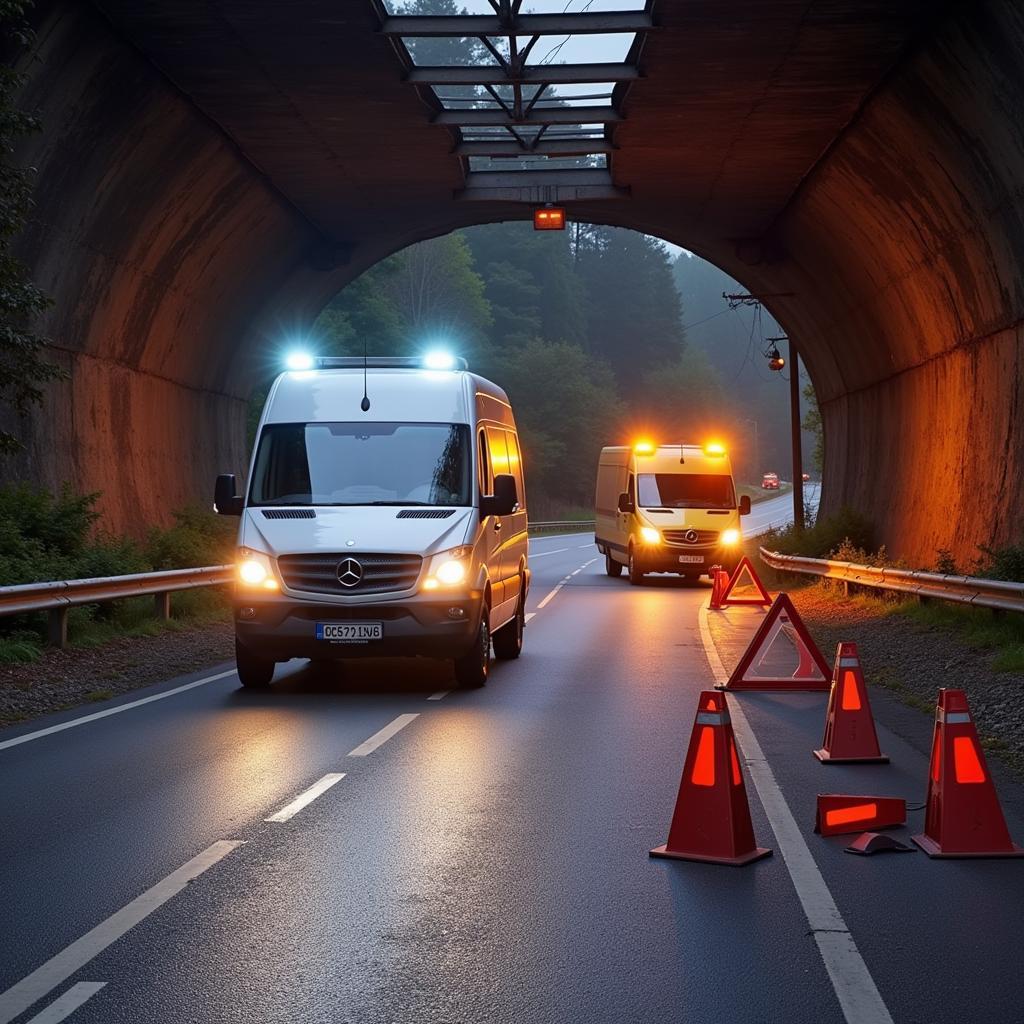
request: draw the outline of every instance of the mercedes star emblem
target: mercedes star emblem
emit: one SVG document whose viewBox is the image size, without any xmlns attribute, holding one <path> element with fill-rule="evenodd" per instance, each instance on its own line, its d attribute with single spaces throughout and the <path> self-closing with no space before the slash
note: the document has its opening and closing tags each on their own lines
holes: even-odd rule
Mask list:
<svg viewBox="0 0 1024 1024">
<path fill-rule="evenodd" d="M 690 529 L 685 532 L 684 537 L 685 541 L 691 544 L 696 543 L 698 539 L 698 535 L 696 531 L 692 529 Z"/>
<path fill-rule="evenodd" d="M 337 565 L 337 576 L 339 583 L 343 586 L 350 588 L 357 586 L 362 580 L 364 572 L 363 568 L 360 562 L 353 558 L 345 558 Z"/>
</svg>

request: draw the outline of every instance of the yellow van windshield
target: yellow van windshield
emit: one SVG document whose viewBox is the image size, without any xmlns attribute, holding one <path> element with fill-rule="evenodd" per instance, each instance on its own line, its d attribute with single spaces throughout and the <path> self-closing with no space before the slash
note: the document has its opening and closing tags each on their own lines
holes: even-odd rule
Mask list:
<svg viewBox="0 0 1024 1024">
<path fill-rule="evenodd" d="M 638 479 L 638 506 L 648 508 L 656 507 L 669 508 L 735 508 L 736 504 L 731 477 L 726 475 L 702 474 L 639 474 Z"/>
</svg>

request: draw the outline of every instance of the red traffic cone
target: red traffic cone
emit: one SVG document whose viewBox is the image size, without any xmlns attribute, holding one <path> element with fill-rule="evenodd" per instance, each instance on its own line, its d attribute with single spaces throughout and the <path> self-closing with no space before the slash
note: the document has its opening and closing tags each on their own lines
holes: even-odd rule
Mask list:
<svg viewBox="0 0 1024 1024">
<path fill-rule="evenodd" d="M 888 755 L 881 754 L 856 644 L 851 642 L 837 644 L 822 748 L 814 751 L 814 755 L 823 763 L 889 763 Z"/>
<path fill-rule="evenodd" d="M 970 713 L 965 691 L 941 688 L 939 692 L 933 737 L 925 827 L 924 833 L 910 838 L 931 857 L 1022 857 L 1024 850 L 1011 841 L 1002 811 Z"/>
<path fill-rule="evenodd" d="M 713 691 L 702 691 L 699 702 L 667 843 L 650 851 L 651 857 L 662 857 L 739 866 L 771 854 L 771 850 L 758 847 L 755 842 L 743 778 L 724 694 Z"/>
<path fill-rule="evenodd" d="M 723 607 L 722 602 L 722 595 L 729 581 L 729 575 L 721 566 L 714 566 L 712 569 L 712 591 L 708 607 L 712 610 L 719 610 Z"/>
</svg>

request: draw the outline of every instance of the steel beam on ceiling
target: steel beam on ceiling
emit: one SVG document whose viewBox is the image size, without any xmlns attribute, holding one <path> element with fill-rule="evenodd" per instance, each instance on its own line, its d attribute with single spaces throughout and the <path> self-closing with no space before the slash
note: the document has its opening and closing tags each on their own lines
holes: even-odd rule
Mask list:
<svg viewBox="0 0 1024 1024">
<path fill-rule="evenodd" d="M 475 141 L 461 141 L 454 149 L 455 155 L 466 157 L 476 156 L 501 158 L 506 157 L 541 155 L 548 157 L 570 157 L 612 153 L 614 149 L 611 143 L 603 139 L 582 139 L 560 140 L 543 139 L 532 146 L 527 143 L 523 145 L 513 140 Z"/>
<path fill-rule="evenodd" d="M 486 109 L 444 110 L 437 113 L 433 120 L 435 124 L 458 127 L 533 125 L 552 124 L 602 124 L 619 122 L 624 119 L 612 106 L 565 107 L 535 108 L 518 121 L 511 118 L 504 110 Z"/>
<path fill-rule="evenodd" d="M 633 81 L 639 77 L 638 69 L 634 66 L 618 63 L 588 63 L 576 64 L 528 66 L 516 72 L 498 65 L 449 66 L 441 67 L 415 67 L 409 72 L 406 80 L 411 84 L 422 85 L 452 85 L 517 84 L 529 85 L 538 84 L 556 85 L 561 84 L 580 84 Z"/>
<path fill-rule="evenodd" d="M 578 200 L 595 200 L 620 199 L 629 194 L 628 190 L 616 187 L 613 183 L 610 172 L 603 169 L 573 169 L 566 170 L 477 171 L 467 174 L 465 188 L 455 194 L 455 199 L 473 201 L 504 201 L 528 203 L 536 205 L 547 203 L 563 203 Z"/>
<path fill-rule="evenodd" d="M 648 32 L 654 27 L 651 14 L 641 11 L 610 11 L 578 14 L 528 14 L 505 19 L 489 15 L 444 15 L 440 16 L 406 15 L 385 17 L 381 30 L 384 35 L 411 38 L 442 37 L 505 37 L 511 35 L 531 36 Z"/>
</svg>

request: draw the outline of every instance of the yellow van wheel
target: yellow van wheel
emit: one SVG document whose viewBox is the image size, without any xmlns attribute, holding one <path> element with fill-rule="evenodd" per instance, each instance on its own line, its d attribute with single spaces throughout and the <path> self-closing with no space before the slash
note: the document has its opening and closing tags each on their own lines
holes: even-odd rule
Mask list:
<svg viewBox="0 0 1024 1024">
<path fill-rule="evenodd" d="M 613 578 L 617 578 L 621 576 L 623 571 L 623 565 L 614 559 L 611 554 L 610 550 L 605 550 L 605 567 L 606 575 Z"/>
<path fill-rule="evenodd" d="M 635 555 L 634 549 L 630 546 L 628 557 L 628 571 L 630 584 L 635 585 L 639 585 L 643 583 L 645 575 L 640 569 L 638 561 Z"/>
</svg>

